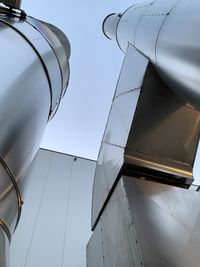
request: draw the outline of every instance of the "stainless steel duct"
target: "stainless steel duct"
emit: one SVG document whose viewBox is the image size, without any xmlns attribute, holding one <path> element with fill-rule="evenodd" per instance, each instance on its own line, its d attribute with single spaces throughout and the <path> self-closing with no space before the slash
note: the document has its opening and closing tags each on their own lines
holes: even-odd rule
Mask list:
<svg viewBox="0 0 200 267">
<path fill-rule="evenodd" d="M 1 60 L 0 71 L 1 78 L 0 89 L 0 123 L 1 127 L 0 132 L 0 267 L 8 267 L 9 243 L 19 221 L 23 202 L 23 193 L 25 189 L 25 172 L 30 164 L 39 147 L 40 141 L 48 120 L 53 117 L 66 90 L 69 78 L 69 68 L 70 44 L 64 33 L 52 25 L 24 15 L 22 20 L 19 10 L 11 12 L 4 7 L 0 8 L 0 56 Z"/>
<path fill-rule="evenodd" d="M 139 178 L 184 188 L 188 188 L 194 183 L 193 168 L 199 141 L 200 127 L 200 85 L 199 64 L 200 60 L 199 45 L 200 40 L 199 33 L 200 20 L 198 13 L 200 9 L 200 2 L 196 0 L 189 1 L 185 0 L 148 0 L 143 2 L 138 2 L 120 14 L 112 14 L 106 17 L 103 23 L 103 33 L 110 39 L 114 39 L 121 50 L 125 53 L 125 57 L 118 81 L 112 105 L 101 146 L 94 181 L 92 219 L 93 229 L 97 223 L 117 183 L 122 175 Z"/>
</svg>

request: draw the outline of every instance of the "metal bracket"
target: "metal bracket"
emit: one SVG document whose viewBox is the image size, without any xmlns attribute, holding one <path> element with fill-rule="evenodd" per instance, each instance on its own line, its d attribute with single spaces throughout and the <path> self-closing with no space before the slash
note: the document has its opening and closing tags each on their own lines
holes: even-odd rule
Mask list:
<svg viewBox="0 0 200 267">
<path fill-rule="evenodd" d="M 16 1 L 10 0 L 12 1 L 6 0 L 8 1 L 4 0 L 0 0 L 0 14 L 5 14 L 9 16 L 12 16 L 17 17 L 21 19 L 26 19 L 26 12 L 24 10 L 20 9 L 21 4 L 21 0 L 20 1 Z"/>
<path fill-rule="evenodd" d="M 11 7 L 11 8 L 20 9 L 21 5 L 21 0 L 1 0 L 0 2 L 1 2 L 5 5 Z"/>
</svg>

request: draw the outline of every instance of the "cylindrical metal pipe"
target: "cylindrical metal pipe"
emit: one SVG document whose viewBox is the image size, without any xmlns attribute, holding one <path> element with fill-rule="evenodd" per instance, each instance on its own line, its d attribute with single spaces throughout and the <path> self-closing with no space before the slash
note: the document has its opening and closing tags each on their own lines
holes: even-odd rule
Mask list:
<svg viewBox="0 0 200 267">
<path fill-rule="evenodd" d="M 200 58 L 200 39 L 199 34 L 200 20 L 198 14 L 200 10 L 200 2 L 196 0 L 186 1 L 188 0 L 172 0 L 168 1 L 162 0 L 151 0 L 136 4 L 126 10 L 119 19 L 116 14 L 112 14 L 106 18 L 103 24 L 103 31 L 108 38 L 116 39 L 119 46 L 125 53 L 128 45 L 131 44 L 152 62 L 162 78 L 168 85 L 174 91 L 186 101 L 196 108 L 200 109 Z"/>
<path fill-rule="evenodd" d="M 3 14 L 0 13 L 0 44 L 1 48 L 0 53 L 1 60 L 0 69 L 1 76 L 0 95 L 0 123 L 1 127 L 0 134 L 0 255 L 4 255 L 7 250 L 8 242 L 16 228 L 21 214 L 22 202 L 25 180 L 25 173 L 37 151 L 45 128 L 48 121 L 55 113 L 59 105 L 60 101 L 66 90 L 69 78 L 69 67 L 70 45 L 68 40 L 64 34 L 54 26 L 29 17 L 23 20 L 17 17 Z M 0 257 L 0 267 L 6 267 L 7 261 L 6 257 Z"/>
<path fill-rule="evenodd" d="M 102 29 L 104 34 L 108 39 L 112 39 L 116 38 L 116 35 L 117 25 L 120 19 L 120 14 L 113 13 L 109 15 L 104 19 L 102 26 Z"/>
</svg>

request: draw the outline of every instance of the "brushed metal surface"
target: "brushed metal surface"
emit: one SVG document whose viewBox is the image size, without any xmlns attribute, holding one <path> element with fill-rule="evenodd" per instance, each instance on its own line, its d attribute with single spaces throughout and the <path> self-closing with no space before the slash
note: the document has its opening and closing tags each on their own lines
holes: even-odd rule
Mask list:
<svg viewBox="0 0 200 267">
<path fill-rule="evenodd" d="M 187 178 L 192 177 L 192 171 L 199 139 L 200 121 L 200 113 L 196 110 L 192 109 L 185 103 L 171 90 L 163 82 L 159 77 L 152 66 L 150 64 L 145 76 L 139 100 L 130 132 L 128 141 L 126 147 L 125 157 L 140 157 L 138 153 L 142 153 L 141 157 L 146 161 L 152 161 L 160 165 L 159 169 L 164 168 L 167 173 L 165 166 L 170 168 L 169 172 Z M 156 158 L 153 161 L 152 157 Z M 137 155 L 133 156 L 135 152 Z"/>
<path fill-rule="evenodd" d="M 125 59 L 122 68 L 120 77 L 116 89 L 115 95 L 106 128 L 104 134 L 98 158 L 94 181 L 93 191 L 92 214 L 92 228 L 95 224 L 106 199 L 117 178 L 118 177 L 124 162 L 124 149 L 126 145 L 134 113 L 136 108 L 142 82 L 147 65 L 147 60 L 140 56 L 138 52 L 134 49 L 132 52 L 132 46 L 130 46 L 127 52 L 128 59 Z M 130 58 L 136 58 L 136 63 L 141 73 L 137 72 L 135 76 L 131 75 L 133 71 L 128 67 L 135 61 L 130 61 Z M 127 71 L 131 73 L 127 75 Z"/>
<path fill-rule="evenodd" d="M 158 36 L 163 23 L 174 6 L 180 0 L 176 0 L 162 1 L 158 0 L 153 3 L 143 12 L 142 17 L 137 27 L 135 35 L 135 46 L 146 55 L 151 59 L 151 62 L 155 63 L 156 59 L 156 48 L 157 38 Z"/>
<path fill-rule="evenodd" d="M 146 57 L 141 56 L 141 54 L 131 45 L 129 45 L 126 53 L 122 67 L 120 73 L 114 97 L 116 98 L 117 97 L 130 91 L 136 90 L 141 88 L 143 80 L 143 75 L 149 61 Z"/>
<path fill-rule="evenodd" d="M 200 193 L 192 191 L 156 183 L 144 181 L 123 176 L 120 180 L 104 210 L 92 236 L 87 248 L 88 267 L 97 266 L 97 267 L 108 266 L 124 266 L 129 267 L 136 266 L 155 267 L 153 266 L 174 267 L 199 267 L 200 239 L 200 207 L 198 204 L 200 200 Z M 98 262 L 94 260 L 97 255 Z M 95 261 L 96 265 L 92 265 Z"/>
<path fill-rule="evenodd" d="M 60 68 L 61 74 L 62 88 L 62 93 L 61 98 L 65 93 L 68 85 L 69 79 L 70 70 L 69 65 L 69 58 L 71 53 L 71 49 L 69 41 L 66 36 L 60 29 L 53 25 L 49 23 L 47 23 L 43 21 L 37 21 L 39 20 L 32 18 L 34 17 L 27 17 L 27 22 L 38 30 L 42 35 L 51 47 L 57 59 Z"/>
<path fill-rule="evenodd" d="M 199 266 L 200 240 L 199 224 L 200 220 L 200 208 L 198 204 L 200 200 L 200 196 L 199 192 L 181 189 L 168 186 L 134 179 L 124 178 L 125 185 L 125 189 L 137 235 L 144 266 L 159 266 L 188 267 L 190 266 L 195 267 Z"/>
<path fill-rule="evenodd" d="M 175 91 L 178 95 L 195 107 L 199 109 L 200 105 L 199 74 L 199 34 L 198 34 L 200 22 L 198 14 L 200 7 L 199 1 L 195 0 L 190 1 L 184 0 L 172 0 L 168 1 L 162 0 L 157 0 L 150 3 L 141 3 L 128 8 L 122 15 L 117 23 L 115 32 L 113 32 L 113 39 L 117 38 L 117 42 L 120 48 L 125 52 L 129 43 L 133 45 L 147 57 L 148 57 L 158 70 L 161 76 L 171 89 Z M 106 28 L 109 23 L 104 22 L 105 25 L 104 32 L 106 32 Z M 113 20 L 117 15 L 113 15 Z"/>
<path fill-rule="evenodd" d="M 102 229 L 100 224 L 98 224 L 89 241 L 87 245 L 86 252 L 86 266 L 89 267 L 97 266 L 105 267 L 104 258 L 103 244 L 102 235 Z"/>
<path fill-rule="evenodd" d="M 116 181 L 116 177 L 118 177 L 121 169 L 123 165 L 123 155 L 124 149 L 119 147 L 110 145 L 108 144 L 102 143 L 95 172 L 94 182 L 93 186 L 92 203 L 92 226 L 93 230 L 96 225 L 99 218 L 100 214 L 104 207 L 105 202 L 115 181 Z"/>
<path fill-rule="evenodd" d="M 136 31 L 142 17 L 143 13 L 145 13 L 151 3 L 150 4 L 150 0 L 149 3 L 143 4 L 133 5 L 133 7 L 128 9 L 124 12 L 117 25 L 116 33 L 114 33 L 116 36 L 117 42 L 122 51 L 126 52 L 129 43 L 133 45 L 135 44 L 135 37 Z M 118 15 L 113 15 L 114 18 Z M 106 28 L 105 31 L 106 33 Z"/>
<path fill-rule="evenodd" d="M 24 192 L 25 181 L 24 176 L 26 171 L 37 151 L 45 128 L 48 121 L 54 114 L 59 104 L 67 83 L 64 76 L 69 77 L 69 69 L 63 65 L 65 61 L 67 67 L 70 51 L 66 52 L 60 50 L 67 48 L 68 42 L 67 38 L 64 46 L 61 43 L 63 36 L 54 37 L 54 33 L 44 36 L 38 28 L 41 24 L 38 20 L 38 24 L 33 26 L 25 20 L 10 16 L 0 14 L 0 55 L 2 62 L 0 69 L 1 76 L 0 97 L 0 123 L 1 127 L 0 134 L 0 209 L 0 220 L 5 223 L 8 232 L 12 235 L 20 218 L 22 201 L 21 196 Z M 0 257 L 0 266 L 4 266 L 5 259 Z M 0 250 L 3 254 L 3 239 Z M 63 55 L 62 61 L 56 54 Z M 60 53 L 54 52 L 58 50 Z M 51 42 L 57 45 L 50 44 Z"/>
<path fill-rule="evenodd" d="M 200 93 L 199 86 L 200 82 L 199 77 L 199 59 L 200 61 L 199 52 L 199 28 L 200 22 L 198 14 L 200 7 L 199 1 L 192 0 L 191 1 L 181 0 L 170 13 L 162 27 L 158 39 L 156 50 L 157 65 L 159 69 L 160 74 L 172 89 L 173 88 L 176 92 L 193 105 L 199 109 L 200 105 Z"/>
<path fill-rule="evenodd" d="M 27 17 L 28 20 L 22 21 L 17 18 L 9 19 L 11 18 L 2 16 L 0 19 L 3 22 L 17 30 L 23 37 L 25 37 L 30 44 L 35 50 L 35 52 L 39 55 L 46 72 L 47 72 L 48 78 L 50 85 L 49 89 L 51 94 L 51 100 L 50 119 L 54 116 L 59 106 L 61 99 L 65 92 L 68 84 L 69 78 L 69 65 L 70 47 L 68 39 L 63 37 L 63 33 L 55 27 L 54 31 L 49 29 L 53 27 L 52 25 L 46 24 L 31 17 Z M 59 37 L 56 37 L 55 34 L 59 34 Z"/>
<path fill-rule="evenodd" d="M 199 111 L 192 108 L 166 85 L 157 73 L 153 65 L 139 52 L 131 45 L 129 45 L 120 75 L 103 139 L 98 159 L 94 182 L 92 217 L 92 227 L 94 229 L 120 176 L 125 175 L 172 185 L 185 188 L 189 188 L 192 183 L 195 185 L 193 174 L 193 167 L 195 160 L 196 152 L 199 140 L 200 124 L 200 115 Z M 139 70 L 134 71 L 135 67 Z"/>
<path fill-rule="evenodd" d="M 124 188 L 123 180 L 121 179 L 118 184 L 113 193 L 110 200 L 105 208 L 89 242 L 87 248 L 87 267 L 91 267 L 95 266 L 100 267 L 130 267 L 134 266 L 137 267 L 142 266 L 143 263 L 141 255 L 139 246 L 137 240 L 137 236 L 130 211 L 130 209 Z"/>
</svg>

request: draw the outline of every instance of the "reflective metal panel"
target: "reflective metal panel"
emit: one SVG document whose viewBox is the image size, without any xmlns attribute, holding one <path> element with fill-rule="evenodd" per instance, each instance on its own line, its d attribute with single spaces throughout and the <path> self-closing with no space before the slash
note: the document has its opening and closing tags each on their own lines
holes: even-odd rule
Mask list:
<svg viewBox="0 0 200 267">
<path fill-rule="evenodd" d="M 4 49 L 1 49 L 1 57 L 5 63 L 1 65 L 1 70 L 2 78 L 0 92 L 0 125 L 4 125 L 1 127 L 0 150 L 0 154 L 7 164 L 14 175 L 20 187 L 20 179 L 33 157 L 36 151 L 48 119 L 49 109 L 50 104 L 49 85 L 44 69 L 37 55 L 27 41 L 16 31 L 1 22 L 0 26 L 0 30 L 3 34 L 0 35 L 0 43 L 4 45 Z M 4 207 L 3 213 L 7 211 L 10 217 L 8 224 L 12 228 L 9 230 L 13 233 L 14 227 L 12 226 L 16 225 L 16 215 L 18 211 L 16 194 L 12 187 L 9 191 L 7 204 L 3 203 Z M 11 64 L 8 58 L 12 59 L 15 63 Z M 15 47 L 13 44 L 13 40 L 15 40 Z M 9 72 L 9 78 L 2 79 L 4 77 L 8 77 Z"/>
<path fill-rule="evenodd" d="M 116 89 L 115 96 L 116 97 L 129 91 L 141 88 L 148 62 L 148 59 L 141 55 L 141 53 L 136 50 L 133 46 L 129 44 L 124 60 L 121 70 Z"/>
<path fill-rule="evenodd" d="M 57 59 L 54 52 L 53 52 L 51 47 L 47 41 L 41 34 L 36 27 L 31 26 L 30 24 L 25 21 L 25 22 L 18 19 L 11 20 L 10 18 L 6 17 L 7 18 L 3 18 L 2 22 L 4 22 L 13 27 L 18 31 L 21 36 L 21 38 L 27 38 L 26 42 L 35 50 L 34 52 L 39 55 L 42 64 L 47 74 L 47 77 L 50 84 L 49 83 L 49 88 L 51 96 L 51 106 L 50 113 L 53 113 L 53 114 L 50 115 L 53 116 L 54 112 L 55 111 L 57 111 L 57 107 L 60 103 L 60 99 L 62 94 L 62 77 L 60 67 Z M 38 25 L 39 27 L 39 21 L 38 23 L 37 27 Z M 66 62 L 66 56 L 65 58 L 64 56 L 65 60 Z"/>
<path fill-rule="evenodd" d="M 127 140 L 134 114 L 137 104 L 140 93 L 140 89 L 136 90 L 134 90 L 127 92 L 127 93 L 115 98 L 113 102 L 108 122 L 103 139 L 103 142 L 109 144 L 118 146 L 122 148 L 126 147 Z"/>
<path fill-rule="evenodd" d="M 104 261 L 103 248 L 102 231 L 101 224 L 99 223 L 94 232 L 87 246 L 86 252 L 87 254 L 86 261 L 87 259 L 87 267 L 92 267 L 96 266 L 103 267 L 105 266 Z"/>
<path fill-rule="evenodd" d="M 108 266 L 124 266 L 128 267 L 137 266 L 145 266 L 150 267 L 154 266 L 175 267 L 199 267 L 200 239 L 200 207 L 198 204 L 200 200 L 200 193 L 192 191 L 140 180 L 123 176 L 116 187 L 112 195 L 103 212 L 87 249 L 88 261 L 88 266 L 92 267 L 91 263 L 95 262 L 93 256 L 98 254 L 98 260 L 103 253 L 102 261 L 96 261 L 97 265 L 92 265 L 97 267 Z M 104 265 L 100 265 L 103 261 Z"/>
<path fill-rule="evenodd" d="M 200 196 L 199 192 L 175 188 L 167 186 L 139 180 L 125 178 L 125 189 L 131 210 L 133 220 L 138 238 L 144 266 L 169 266 L 180 267 L 199 266 L 199 254 L 200 252 L 199 233 L 200 208 L 198 204 L 200 200 Z"/>
<path fill-rule="evenodd" d="M 136 234 L 129 207 L 124 188 L 123 182 L 124 181 L 120 180 L 112 195 L 110 200 L 107 204 L 89 243 L 87 249 L 87 266 L 90 267 L 96 266 L 99 267 L 105 266 L 126 267 L 130 267 L 134 266 L 138 267 L 143 264 L 138 244 L 137 234 Z"/>
<path fill-rule="evenodd" d="M 144 168 L 148 168 L 161 171 L 163 167 L 163 173 L 161 177 L 164 181 L 164 172 L 174 174 L 174 181 L 176 181 L 175 175 L 180 177 L 180 185 L 182 182 L 181 177 L 186 179 L 185 184 L 190 185 L 192 181 L 187 180 L 192 178 L 192 171 L 198 143 L 200 126 L 200 116 L 199 112 L 190 108 L 174 93 L 166 86 L 158 76 L 152 66 L 149 66 L 143 84 L 140 96 L 126 148 L 125 155 L 125 161 L 134 163 L 135 158 L 140 158 L 137 165 L 144 164 Z M 179 177 L 177 180 L 179 184 Z M 152 167 L 150 166 L 152 161 Z"/>
<path fill-rule="evenodd" d="M 181 0 L 167 0 L 169 1 L 161 0 L 156 0 L 149 8 L 147 11 L 146 15 L 152 15 L 150 16 L 155 15 L 155 16 L 158 15 L 167 15 L 178 2 L 183 1 Z"/>
<path fill-rule="evenodd" d="M 200 2 L 195 0 L 187 1 L 184 0 L 179 2 L 176 6 L 170 13 L 162 27 L 158 40 L 156 51 L 157 63 L 160 72 L 163 78 L 168 84 L 174 90 L 182 97 L 199 108 L 200 104 L 200 93 L 199 86 L 200 82 L 199 77 L 199 69 L 200 51 L 199 45 L 200 41 L 199 32 L 199 26 L 200 22 L 198 14 L 200 9 Z"/>
<path fill-rule="evenodd" d="M 21 195 L 24 188 L 24 176 L 27 169 L 34 157 L 37 151 L 46 125 L 50 114 L 52 115 L 52 109 L 56 110 L 61 98 L 63 81 L 59 61 L 52 47 L 39 31 L 28 24 L 24 18 L 20 19 L 5 12 L 0 14 L 0 43 L 1 47 L 0 54 L 2 61 L 0 68 L 1 77 L 0 96 L 0 123 L 1 127 L 0 134 L 0 174 L 1 178 L 0 193 L 0 221 L 5 227 L 5 232 L 10 237 L 13 233 L 20 219 L 22 202 Z M 65 53 L 63 61 L 68 62 L 69 54 Z M 65 46 L 59 45 L 63 48 Z"/>
<path fill-rule="evenodd" d="M 130 42 L 133 46 L 135 43 L 135 36 L 137 29 L 139 23 L 141 19 L 143 14 L 145 13 L 151 3 L 147 4 L 142 4 L 134 6 L 130 8 L 125 11 L 120 19 L 118 24 L 116 33 L 117 41 L 121 49 L 125 52 L 126 52 L 128 45 Z"/>
<path fill-rule="evenodd" d="M 100 224 L 102 229 L 102 233 L 104 260 L 105 266 L 127 267 L 134 266 L 138 267 L 142 265 L 142 260 L 139 249 L 137 241 L 137 236 L 132 219 L 130 215 L 130 208 L 128 204 L 122 181 L 120 180 L 113 194 L 102 215 Z"/>
<path fill-rule="evenodd" d="M 130 45 L 127 51 L 127 59 L 125 59 L 117 86 L 116 91 L 108 121 L 105 131 L 101 146 L 96 169 L 93 189 L 92 224 L 93 227 L 108 196 L 121 170 L 123 163 L 124 152 L 133 119 L 134 114 L 137 104 L 140 92 L 140 87 L 142 83 L 147 65 L 147 59 L 145 58 Z M 133 71 L 136 69 L 135 65 L 133 70 L 129 68 L 130 67 L 130 56 L 132 60 L 135 58 L 140 71 Z M 125 76 L 126 71 L 130 72 Z M 133 66 L 132 61 L 131 66 Z"/>
<path fill-rule="evenodd" d="M 181 1 L 179 0 L 168 0 L 170 1 L 157 0 L 152 3 L 149 7 L 143 14 L 139 24 L 138 25 L 136 32 L 135 39 L 135 46 L 141 51 L 149 58 L 151 59 L 151 62 L 155 63 L 156 58 L 155 57 L 155 50 L 158 36 L 163 23 L 171 10 L 177 2 Z"/>
<path fill-rule="evenodd" d="M 123 157 L 124 149 L 120 147 L 111 145 L 109 144 L 102 143 L 95 172 L 95 175 L 93 188 L 92 211 L 92 228 L 94 228 L 101 211 L 113 185 L 115 182 L 120 172 L 121 168 L 123 164 Z"/>
<path fill-rule="evenodd" d="M 142 17 L 137 27 L 135 38 L 135 46 L 141 51 L 149 58 L 151 59 L 151 62 L 155 63 L 156 58 L 155 57 L 155 49 L 158 35 L 163 23 L 171 10 L 173 7 L 179 0 L 168 0 L 170 1 L 157 0 L 152 3 L 149 7 L 142 15 Z"/>
<path fill-rule="evenodd" d="M 122 15 L 117 26 L 117 33 L 116 33 L 118 44 L 123 51 L 126 51 L 128 43 L 130 43 L 143 53 L 155 64 L 156 64 L 162 77 L 172 90 L 173 90 L 192 105 L 199 108 L 200 104 L 199 78 L 199 56 L 199 36 L 198 32 L 199 28 L 199 23 L 198 10 L 200 9 L 199 2 L 195 0 L 190 1 L 182 0 L 172 0 L 168 1 L 158 0 L 152 3 L 135 5 L 126 10 Z M 189 14 L 193 14 L 192 18 Z M 155 56 L 155 49 L 156 51 L 156 59 Z"/>
<path fill-rule="evenodd" d="M 54 52 L 60 68 L 62 81 L 62 97 L 65 93 L 69 80 L 69 58 L 71 53 L 71 49 L 69 41 L 66 36 L 60 29 L 53 25 L 45 22 L 43 21 L 38 21 L 38 20 L 31 17 L 27 17 L 27 22 L 38 30 L 42 35 L 51 47 L 52 48 Z"/>
<path fill-rule="evenodd" d="M 135 38 L 135 46 L 146 55 L 150 58 L 153 63 L 155 63 L 156 59 L 155 51 L 156 52 L 155 46 L 156 48 L 157 37 L 159 33 L 161 26 L 167 15 L 163 14 L 159 14 L 153 15 L 149 13 L 149 8 L 143 15 L 141 20 L 139 24 L 138 25 Z"/>
<path fill-rule="evenodd" d="M 130 45 L 127 52 L 127 57 L 131 56 L 134 61 L 135 57 L 140 64 L 137 65 L 141 68 L 140 75 L 136 70 L 136 75 L 125 75 L 124 67 L 129 73 L 132 69 L 126 69 L 128 60 L 124 62 L 112 106 L 102 143 L 99 156 L 95 175 L 93 195 L 92 226 L 94 228 L 109 198 L 116 183 L 122 174 L 129 176 L 150 180 L 177 186 L 187 188 L 193 183 L 193 166 L 199 139 L 200 125 L 200 114 L 198 110 L 193 109 L 171 90 L 160 78 L 154 68 L 150 63 L 147 66 L 147 59 L 142 56 L 138 51 L 129 53 L 129 49 L 136 49 Z M 141 90 L 131 90 L 127 91 L 127 88 L 131 88 L 131 84 L 141 86 Z"/>
</svg>

